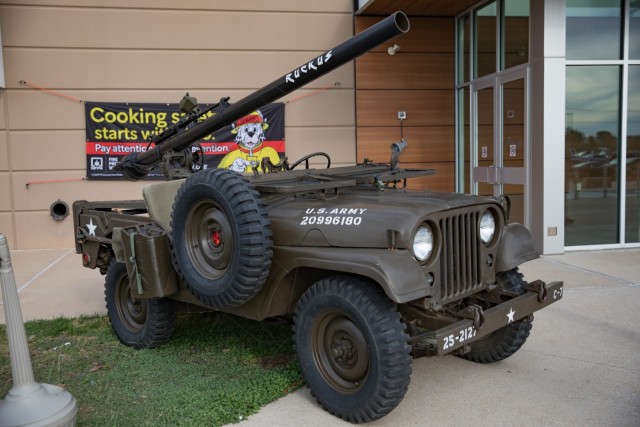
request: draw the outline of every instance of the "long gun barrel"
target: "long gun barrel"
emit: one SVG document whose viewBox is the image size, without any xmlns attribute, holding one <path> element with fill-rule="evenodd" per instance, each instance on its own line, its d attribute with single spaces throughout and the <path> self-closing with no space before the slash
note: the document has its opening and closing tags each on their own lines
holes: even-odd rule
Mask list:
<svg viewBox="0 0 640 427">
<path fill-rule="evenodd" d="M 386 41 L 409 30 L 409 20 L 403 12 L 396 12 L 378 23 L 339 45 L 317 57 L 307 62 L 262 88 L 231 105 L 223 111 L 163 141 L 145 152 L 129 154 L 116 166 L 115 170 L 121 170 L 129 180 L 141 180 L 156 165 L 162 160 L 164 154 L 171 150 L 177 151 L 185 149 L 198 140 L 217 131 L 263 106 L 280 98 L 305 85 L 351 60 L 365 53 Z"/>
</svg>

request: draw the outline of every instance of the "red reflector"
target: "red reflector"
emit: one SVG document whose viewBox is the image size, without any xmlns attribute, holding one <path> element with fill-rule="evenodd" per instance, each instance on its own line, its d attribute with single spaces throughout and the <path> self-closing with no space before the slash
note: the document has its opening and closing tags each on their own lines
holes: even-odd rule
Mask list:
<svg viewBox="0 0 640 427">
<path fill-rule="evenodd" d="M 211 240 L 214 245 L 214 246 L 218 247 L 221 243 L 222 242 L 222 238 L 220 233 L 218 230 L 214 230 L 211 236 Z"/>
<path fill-rule="evenodd" d="M 90 255 L 86 253 L 83 253 L 82 257 L 84 266 L 85 265 L 89 265 L 91 260 Z"/>
</svg>

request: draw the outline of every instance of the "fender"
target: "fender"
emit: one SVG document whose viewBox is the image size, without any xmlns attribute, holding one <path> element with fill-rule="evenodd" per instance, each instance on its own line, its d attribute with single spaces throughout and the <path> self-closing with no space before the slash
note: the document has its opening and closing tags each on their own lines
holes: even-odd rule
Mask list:
<svg viewBox="0 0 640 427">
<path fill-rule="evenodd" d="M 430 287 L 420 265 L 409 254 L 406 250 L 371 249 L 329 248 L 312 247 L 308 248 L 294 247 L 274 247 L 274 260 L 283 266 L 283 275 L 300 267 L 309 267 L 339 273 L 355 274 L 367 277 L 379 284 L 390 299 L 397 303 L 402 303 L 430 295 Z"/>
<path fill-rule="evenodd" d="M 502 272 L 511 270 L 523 263 L 531 260 L 539 258 L 539 254 L 535 248 L 531 235 L 527 228 L 521 224 L 517 223 L 510 223 L 505 227 L 497 254 L 496 267 L 496 272 Z"/>
</svg>

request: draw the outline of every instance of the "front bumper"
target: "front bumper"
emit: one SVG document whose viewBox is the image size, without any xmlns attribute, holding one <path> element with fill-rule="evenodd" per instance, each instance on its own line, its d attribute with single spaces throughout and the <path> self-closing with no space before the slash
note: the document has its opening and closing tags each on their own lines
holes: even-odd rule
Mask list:
<svg viewBox="0 0 640 427">
<path fill-rule="evenodd" d="M 524 294 L 513 299 L 493 307 L 483 312 L 481 317 L 481 321 L 469 319 L 462 320 L 435 331 L 437 342 L 437 355 L 441 356 L 452 352 L 466 345 L 485 337 L 499 329 L 503 328 L 528 316 L 534 312 L 560 300 L 563 295 L 563 282 L 557 281 L 547 285 L 541 284 L 545 292 L 528 291 Z"/>
</svg>

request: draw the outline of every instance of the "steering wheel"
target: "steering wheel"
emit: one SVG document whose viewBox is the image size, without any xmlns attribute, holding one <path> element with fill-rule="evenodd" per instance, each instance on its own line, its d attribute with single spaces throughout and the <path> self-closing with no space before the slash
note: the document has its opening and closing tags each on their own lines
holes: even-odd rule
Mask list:
<svg viewBox="0 0 640 427">
<path fill-rule="evenodd" d="M 318 157 L 321 156 L 326 158 L 327 162 L 326 168 L 330 168 L 331 162 L 331 160 L 328 154 L 323 152 L 315 152 L 304 156 L 292 164 L 289 168 L 289 170 L 293 170 L 294 169 L 300 164 L 305 161 L 305 169 L 309 169 L 309 160 L 314 157 Z"/>
</svg>

